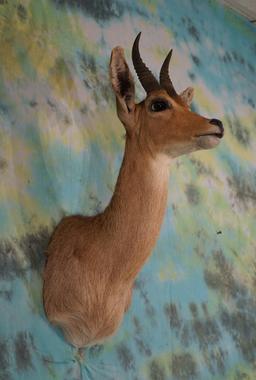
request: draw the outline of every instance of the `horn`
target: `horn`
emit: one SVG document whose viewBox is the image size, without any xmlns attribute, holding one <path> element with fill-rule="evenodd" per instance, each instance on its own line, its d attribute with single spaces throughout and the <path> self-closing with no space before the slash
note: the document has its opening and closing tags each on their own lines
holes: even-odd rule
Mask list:
<svg viewBox="0 0 256 380">
<path fill-rule="evenodd" d="M 134 42 L 132 50 L 132 59 L 134 67 L 134 68 L 141 83 L 147 94 L 154 90 L 162 89 L 159 83 L 152 73 L 144 63 L 141 58 L 139 50 L 139 42 L 141 34 L 141 31 L 137 36 Z"/>
<path fill-rule="evenodd" d="M 169 69 L 169 65 L 172 55 L 173 50 L 171 49 L 162 65 L 160 73 L 160 84 L 167 92 L 171 97 L 175 97 L 179 95 L 176 92 L 172 82 L 170 78 L 168 73 Z"/>
</svg>

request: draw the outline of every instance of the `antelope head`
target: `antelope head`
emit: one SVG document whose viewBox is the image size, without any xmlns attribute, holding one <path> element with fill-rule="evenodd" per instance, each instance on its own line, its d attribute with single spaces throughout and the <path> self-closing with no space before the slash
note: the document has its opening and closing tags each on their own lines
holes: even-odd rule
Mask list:
<svg viewBox="0 0 256 380">
<path fill-rule="evenodd" d="M 110 64 L 110 75 L 113 89 L 116 95 L 117 109 L 117 113 L 126 130 L 127 139 L 132 139 L 137 142 L 140 150 L 147 151 L 154 157 L 163 154 L 173 158 L 188 153 L 202 149 L 209 149 L 217 146 L 224 134 L 224 129 L 221 121 L 217 119 L 209 119 L 195 113 L 190 110 L 190 106 L 193 96 L 193 88 L 189 87 L 180 94 L 177 93 L 175 89 L 168 73 L 170 60 L 172 55 L 172 49 L 168 54 L 161 68 L 159 82 L 145 64 L 141 58 L 139 50 L 139 41 L 141 33 L 139 33 L 134 42 L 132 52 L 132 57 L 134 68 L 141 83 L 147 95 L 145 99 L 138 104 L 135 104 L 135 88 L 133 79 L 121 47 L 115 47 L 112 52 Z"/>
</svg>

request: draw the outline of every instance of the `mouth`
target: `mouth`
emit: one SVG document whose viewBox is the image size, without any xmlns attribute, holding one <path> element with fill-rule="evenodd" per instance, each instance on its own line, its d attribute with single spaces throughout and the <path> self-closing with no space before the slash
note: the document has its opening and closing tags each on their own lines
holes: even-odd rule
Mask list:
<svg viewBox="0 0 256 380">
<path fill-rule="evenodd" d="M 223 138 L 224 134 L 224 131 L 219 131 L 221 132 L 210 133 L 202 134 L 195 136 L 198 137 L 207 137 L 211 136 L 216 137 L 219 139 Z"/>
</svg>

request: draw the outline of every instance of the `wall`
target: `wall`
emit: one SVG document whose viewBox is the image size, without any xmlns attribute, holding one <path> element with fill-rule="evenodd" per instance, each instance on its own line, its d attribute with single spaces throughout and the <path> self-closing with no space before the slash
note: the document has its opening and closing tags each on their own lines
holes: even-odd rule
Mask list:
<svg viewBox="0 0 256 380">
<path fill-rule="evenodd" d="M 58 0 L 1 0 L 0 5 L 0 177 L 0 290 L 1 313 L 0 336 L 0 380 L 68 380 L 87 379 L 180 380 L 199 379 L 252 380 L 256 378 L 256 306 L 255 215 L 256 187 L 255 80 L 256 33 L 254 27 L 211 0 L 112 1 Z M 194 110 L 204 115 L 222 119 L 225 126 L 225 137 L 218 149 L 194 153 L 175 161 L 171 174 L 168 208 L 159 240 L 153 254 L 136 281 L 132 305 L 115 337 L 104 345 L 86 350 L 84 360 L 79 361 L 73 348 L 64 341 L 60 331 L 51 327 L 44 316 L 41 293 L 41 277 L 47 243 L 54 226 L 63 215 L 75 213 L 93 214 L 103 209 L 111 197 L 122 157 L 124 142 L 124 131 L 115 114 L 115 103 L 108 77 L 108 65 L 111 49 L 117 45 L 123 45 L 129 63 L 132 43 L 138 31 L 142 31 L 141 50 L 146 63 L 157 73 L 170 47 L 174 49 L 171 71 L 175 86 L 180 91 L 191 84 L 195 89 Z M 144 98 L 143 91 L 137 80 L 137 100 Z"/>
</svg>

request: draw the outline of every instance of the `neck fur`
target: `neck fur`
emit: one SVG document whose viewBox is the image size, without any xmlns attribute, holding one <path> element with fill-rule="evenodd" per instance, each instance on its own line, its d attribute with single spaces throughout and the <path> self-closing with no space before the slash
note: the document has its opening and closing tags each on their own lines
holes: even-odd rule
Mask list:
<svg viewBox="0 0 256 380">
<path fill-rule="evenodd" d="M 147 154 L 142 153 L 136 143 L 127 139 L 124 156 L 114 193 L 110 202 L 103 214 L 104 219 L 111 235 L 115 242 L 117 252 L 117 256 L 123 255 L 122 260 L 123 267 L 126 272 L 128 278 L 136 275 L 150 254 L 156 242 L 162 222 L 166 206 L 167 200 L 169 172 L 169 160 L 165 157 L 153 158 Z"/>
</svg>

